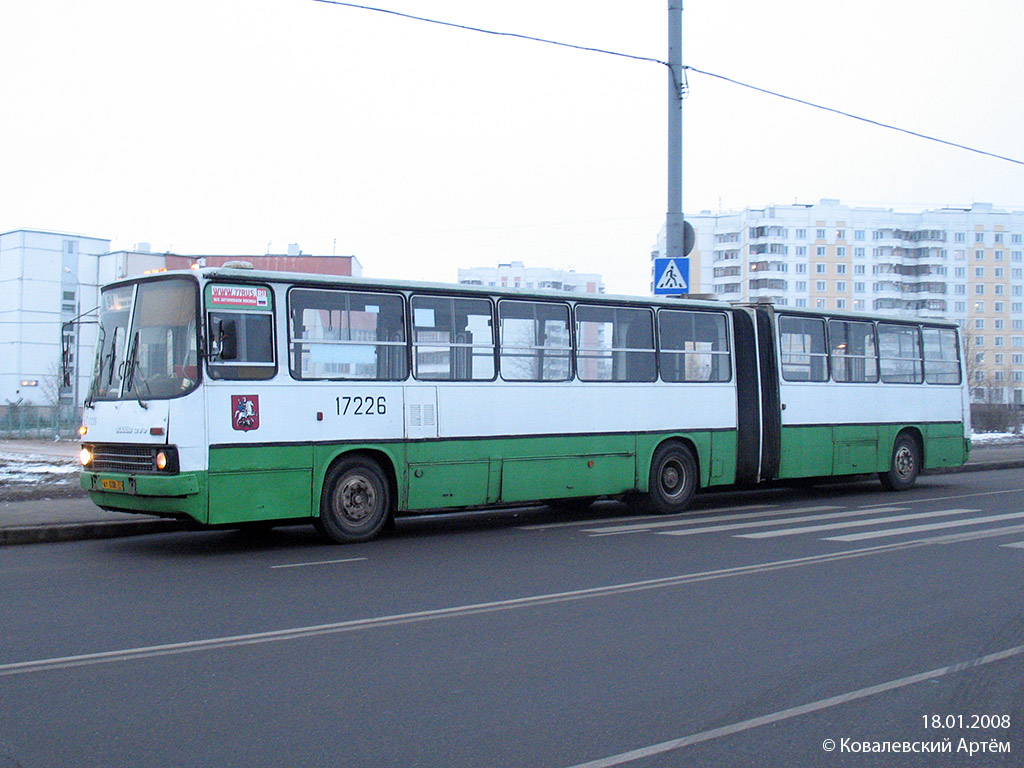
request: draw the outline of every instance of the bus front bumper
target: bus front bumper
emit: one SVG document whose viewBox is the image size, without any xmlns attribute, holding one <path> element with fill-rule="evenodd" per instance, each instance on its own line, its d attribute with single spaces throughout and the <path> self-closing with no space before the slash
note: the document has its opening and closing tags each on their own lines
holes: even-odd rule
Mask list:
<svg viewBox="0 0 1024 768">
<path fill-rule="evenodd" d="M 188 517 L 202 523 L 207 523 L 208 513 L 205 473 L 182 473 L 171 475 L 130 474 L 111 472 L 91 472 L 85 469 L 80 476 L 80 486 L 88 492 L 93 502 L 103 509 L 171 517 Z"/>
</svg>

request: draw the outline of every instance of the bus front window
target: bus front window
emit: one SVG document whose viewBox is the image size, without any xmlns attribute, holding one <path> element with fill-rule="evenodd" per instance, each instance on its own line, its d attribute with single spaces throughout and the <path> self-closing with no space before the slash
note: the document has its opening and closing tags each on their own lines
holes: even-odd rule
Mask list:
<svg viewBox="0 0 1024 768">
<path fill-rule="evenodd" d="M 92 400 L 171 398 L 186 393 L 196 386 L 198 375 L 198 351 L 196 319 L 197 292 L 195 283 L 189 279 L 163 279 L 115 288 L 104 292 L 101 306 L 100 335 Z"/>
</svg>

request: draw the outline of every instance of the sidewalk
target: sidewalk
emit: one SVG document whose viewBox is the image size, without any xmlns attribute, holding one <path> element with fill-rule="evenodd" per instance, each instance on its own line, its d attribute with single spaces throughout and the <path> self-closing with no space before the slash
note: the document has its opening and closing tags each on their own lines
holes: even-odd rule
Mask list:
<svg viewBox="0 0 1024 768">
<path fill-rule="evenodd" d="M 78 484 L 78 476 L 75 472 L 60 475 L 61 480 L 35 484 L 25 489 L 0 484 L 0 545 L 53 542 L 116 537 L 185 530 L 193 526 L 183 521 L 163 519 L 144 515 L 108 512 L 96 507 Z M 60 441 L 0 440 L 0 457 L 20 457 L 28 462 L 40 461 L 68 467 L 77 461 L 79 446 L 78 442 Z M 967 465 L 944 472 L 980 471 L 1024 467 L 1024 439 L 1015 442 L 975 445 Z"/>
</svg>

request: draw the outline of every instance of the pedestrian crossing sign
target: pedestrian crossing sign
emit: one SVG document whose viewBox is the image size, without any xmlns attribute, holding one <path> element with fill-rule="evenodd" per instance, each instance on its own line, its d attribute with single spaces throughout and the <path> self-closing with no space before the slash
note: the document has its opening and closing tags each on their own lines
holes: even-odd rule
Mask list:
<svg viewBox="0 0 1024 768">
<path fill-rule="evenodd" d="M 689 276 L 690 258 L 656 258 L 654 269 L 654 295 L 685 294 L 689 293 Z"/>
</svg>

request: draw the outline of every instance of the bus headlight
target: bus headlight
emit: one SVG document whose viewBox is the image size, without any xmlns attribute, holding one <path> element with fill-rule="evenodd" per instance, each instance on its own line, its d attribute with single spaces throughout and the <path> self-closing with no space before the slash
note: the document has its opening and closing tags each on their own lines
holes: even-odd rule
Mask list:
<svg viewBox="0 0 1024 768">
<path fill-rule="evenodd" d="M 157 469 L 162 471 L 166 469 L 169 463 L 167 454 L 163 451 L 158 451 L 155 457 L 155 462 Z"/>
<path fill-rule="evenodd" d="M 93 459 L 93 455 L 91 451 L 88 447 L 83 446 L 80 452 L 79 457 L 80 462 L 83 467 L 87 467 L 91 463 Z"/>
</svg>

